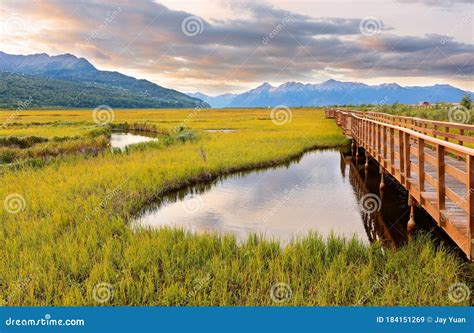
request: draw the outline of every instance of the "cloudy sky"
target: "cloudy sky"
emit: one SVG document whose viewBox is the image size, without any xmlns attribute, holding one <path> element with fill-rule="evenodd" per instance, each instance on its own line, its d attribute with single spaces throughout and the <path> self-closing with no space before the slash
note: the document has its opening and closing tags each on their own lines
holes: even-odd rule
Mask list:
<svg viewBox="0 0 474 333">
<path fill-rule="evenodd" d="M 0 0 L 0 51 L 17 54 L 47 53 L 51 55 L 69 53 L 86 58 L 100 69 L 114 70 L 186 92 L 200 91 L 211 94 L 243 91 L 265 82 L 276 85 L 289 81 L 317 83 L 331 78 L 344 81 L 358 81 L 370 84 L 394 82 L 404 85 L 426 85 L 438 83 L 447 83 L 469 90 L 474 91 L 474 5 L 472 0 L 364 0 L 301 1 L 295 0 L 239 1 L 204 0 L 117 1 L 67 0 L 22 1 Z"/>
</svg>

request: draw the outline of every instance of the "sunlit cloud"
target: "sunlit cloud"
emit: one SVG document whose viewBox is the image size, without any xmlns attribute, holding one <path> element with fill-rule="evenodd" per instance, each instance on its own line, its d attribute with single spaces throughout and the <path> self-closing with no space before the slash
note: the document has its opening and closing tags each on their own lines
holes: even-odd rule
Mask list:
<svg viewBox="0 0 474 333">
<path fill-rule="evenodd" d="M 264 3 L 234 2 L 226 5 L 227 9 L 236 12 L 235 17 L 211 19 L 198 16 L 190 11 L 174 10 L 159 3 L 146 1 L 117 1 L 113 2 L 48 0 L 39 2 L 6 1 L 1 10 L 3 26 L 9 17 L 18 17 L 23 28 L 2 34 L 2 51 L 26 54 L 38 52 L 57 53 L 70 53 L 87 58 L 100 69 L 117 70 L 185 91 L 222 92 L 240 90 L 260 82 L 304 81 L 311 82 L 329 78 L 367 81 L 382 78 L 424 77 L 447 82 L 455 82 L 468 89 L 474 73 L 473 45 L 457 41 L 453 36 L 432 34 L 405 36 L 397 34 L 392 27 L 378 19 L 375 33 L 368 34 L 361 30 L 361 21 L 365 17 L 353 18 L 323 17 L 299 14 Z M 182 22 L 194 17 L 198 33 L 187 31 Z M 423 1 L 430 5 L 436 1 Z"/>
</svg>

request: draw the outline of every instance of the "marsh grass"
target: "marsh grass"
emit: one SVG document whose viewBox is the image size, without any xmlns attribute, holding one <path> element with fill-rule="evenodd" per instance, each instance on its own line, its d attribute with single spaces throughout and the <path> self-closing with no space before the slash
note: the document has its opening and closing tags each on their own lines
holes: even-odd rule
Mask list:
<svg viewBox="0 0 474 333">
<path fill-rule="evenodd" d="M 466 280 L 462 262 L 443 248 L 435 248 L 426 237 L 421 237 L 399 250 L 382 250 L 378 245 L 368 246 L 354 239 L 331 238 L 324 240 L 314 234 L 283 247 L 255 236 L 240 245 L 233 237 L 210 234 L 196 235 L 173 229 L 147 230 L 132 230 L 128 222 L 132 216 L 160 194 L 199 180 L 253 167 L 281 163 L 313 147 L 345 146 L 348 142 L 333 121 L 324 119 L 324 113 L 319 110 L 294 111 L 292 122 L 277 127 L 268 116 L 270 110 L 202 111 L 190 120 L 188 110 L 142 110 L 116 111 L 116 122 L 142 122 L 147 120 L 170 131 L 185 121 L 186 127 L 198 134 L 195 139 L 171 145 L 152 142 L 129 149 L 126 153 L 107 152 L 96 156 L 71 155 L 39 169 L 26 167 L 19 170 L 8 170 L 1 176 L 0 197 L 2 201 L 14 193 L 25 199 L 16 214 L 0 208 L 0 275 L 1 279 L 0 300 L 9 305 L 271 305 L 359 305 L 372 304 L 439 305 L 450 304 L 447 292 L 452 283 Z M 73 119 L 82 122 L 91 117 L 90 112 L 74 111 L 29 111 L 30 122 L 49 123 L 52 117 L 68 123 Z M 271 287 L 278 282 L 289 284 L 293 295 L 287 302 L 275 304 L 270 296 Z M 93 296 L 95 287 L 100 283 L 108 283 L 113 289 L 113 298 L 99 304 Z M 201 130 L 210 127 L 219 128 L 234 128 L 240 131 L 235 133 L 208 133 Z"/>
<path fill-rule="evenodd" d="M 57 138 L 50 140 L 43 140 L 29 147 L 24 148 L 18 147 L 0 146 L 0 163 L 11 163 L 28 159 L 43 159 L 74 154 L 89 155 L 96 155 L 107 147 L 109 146 L 109 138 L 105 135 L 99 135 L 101 136 L 79 138 L 61 139 Z M 15 138 L 15 141 L 23 141 L 22 138 Z"/>
</svg>

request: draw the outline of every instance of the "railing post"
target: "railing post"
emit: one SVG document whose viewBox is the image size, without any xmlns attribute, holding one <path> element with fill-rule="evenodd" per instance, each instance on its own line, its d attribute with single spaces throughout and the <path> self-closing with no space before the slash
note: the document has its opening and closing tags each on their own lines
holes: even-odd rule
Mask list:
<svg viewBox="0 0 474 333">
<path fill-rule="evenodd" d="M 438 186 L 437 190 L 438 198 L 437 196 L 439 215 L 439 219 L 441 226 L 445 226 L 445 218 L 442 213 L 445 209 L 445 169 L 445 147 L 441 145 L 437 145 L 437 174 Z"/>
<path fill-rule="evenodd" d="M 425 181 L 424 162 L 425 158 L 424 157 L 424 145 L 425 147 L 424 139 L 419 138 L 418 141 L 418 164 L 419 192 L 419 197 L 417 198 L 419 203 L 421 203 L 421 193 L 425 191 Z"/>
<path fill-rule="evenodd" d="M 377 125 L 377 156 L 380 160 L 381 154 L 381 125 Z"/>
<path fill-rule="evenodd" d="M 360 123 L 358 118 L 354 117 L 353 118 L 355 122 L 355 125 L 357 141 L 360 141 Z"/>
<path fill-rule="evenodd" d="M 367 149 L 368 149 L 367 145 L 368 129 L 368 124 L 367 120 L 364 119 L 364 146 L 366 150 L 366 154 L 367 153 Z"/>
<path fill-rule="evenodd" d="M 369 146 L 369 150 L 370 154 L 372 152 L 373 136 L 373 123 L 369 121 L 368 120 L 369 132 L 368 138 Z"/>
<path fill-rule="evenodd" d="M 395 151 L 394 134 L 394 129 L 392 128 L 390 128 L 390 135 L 389 133 L 390 139 L 390 165 L 391 173 L 393 176 L 394 172 L 395 155 Z"/>
<path fill-rule="evenodd" d="M 464 142 L 463 142 L 461 137 L 464 135 L 464 129 L 460 129 L 460 136 L 459 143 L 461 146 L 464 145 Z"/>
<path fill-rule="evenodd" d="M 468 210 L 467 213 L 467 217 L 468 235 L 470 259 L 472 260 L 474 257 L 474 246 L 473 242 L 474 236 L 474 156 L 468 155 L 466 159 L 467 163 L 467 206 Z"/>
<path fill-rule="evenodd" d="M 404 142 L 404 137 L 403 132 L 399 130 L 398 132 L 399 142 L 399 146 L 400 166 L 400 181 L 402 185 L 405 185 L 405 161 Z"/>
<path fill-rule="evenodd" d="M 386 168 L 387 162 L 386 164 L 387 154 L 387 129 L 384 125 L 382 128 L 382 146 L 383 150 L 382 157 L 383 161 L 382 165 Z"/>
<path fill-rule="evenodd" d="M 377 131 L 377 126 L 376 124 L 372 124 L 372 134 L 371 132 L 372 143 L 373 155 L 376 159 L 377 153 L 376 154 L 376 149 L 377 141 L 376 143 L 377 137 L 376 133 Z"/>
<path fill-rule="evenodd" d="M 344 127 L 344 133 L 347 134 L 347 130 L 348 126 L 347 121 L 347 114 L 345 114 L 343 115 Z"/>
<path fill-rule="evenodd" d="M 366 121 L 367 125 L 367 152 L 371 153 L 371 148 L 372 136 L 371 131 L 372 133 L 372 128 L 371 124 L 368 120 Z"/>
<path fill-rule="evenodd" d="M 345 115 L 343 114 L 341 114 L 341 126 L 344 134 L 346 133 L 345 126 Z"/>
<path fill-rule="evenodd" d="M 410 149 L 410 136 L 408 133 L 404 133 L 405 161 L 405 173 L 406 187 L 409 191 L 410 189 L 411 184 L 409 180 L 411 176 L 411 168 Z"/>
</svg>

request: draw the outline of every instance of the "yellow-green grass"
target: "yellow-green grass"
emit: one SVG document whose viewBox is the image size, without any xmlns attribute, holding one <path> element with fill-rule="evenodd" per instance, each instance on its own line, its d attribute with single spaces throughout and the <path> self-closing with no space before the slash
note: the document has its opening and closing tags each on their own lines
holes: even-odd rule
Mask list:
<svg viewBox="0 0 474 333">
<path fill-rule="evenodd" d="M 4 147 L 0 147 L 0 164 L 7 164 L 30 159 L 39 159 L 43 161 L 50 158 L 55 157 L 73 154 L 90 155 L 97 155 L 97 153 L 106 149 L 109 145 L 109 138 L 104 135 L 91 138 L 80 138 L 73 140 L 50 141 L 42 143 L 38 143 L 29 148 Z"/>
<path fill-rule="evenodd" d="M 271 109 L 230 109 L 218 110 L 196 109 L 182 109 L 178 110 L 160 109 L 155 110 L 147 109 L 131 109 L 133 110 L 113 109 L 114 123 L 121 122 L 149 122 L 171 127 L 183 122 L 188 124 L 193 123 L 197 125 L 196 127 L 206 128 L 206 123 L 218 126 L 228 126 L 231 124 L 238 124 L 250 120 L 260 118 L 269 118 Z M 11 110 L 6 110 L 0 111 L 0 124 L 26 124 L 37 123 L 49 124 L 53 122 L 60 123 L 85 123 L 94 124 L 94 111 L 92 110 L 66 110 L 62 111 L 54 110 L 27 110 L 16 113 Z M 298 112 L 312 112 L 299 110 Z M 202 126 L 198 125 L 200 122 Z"/>
<path fill-rule="evenodd" d="M 12 136 L 21 137 L 36 136 L 51 139 L 55 137 L 62 137 L 60 138 L 71 137 L 86 136 L 92 131 L 97 129 L 97 126 L 90 124 L 71 124 L 57 123 L 59 124 L 45 125 L 39 126 L 24 124 L 14 126 L 10 126 L 0 127 L 0 137 Z"/>
<path fill-rule="evenodd" d="M 8 164 L 8 167 L 13 163 L 31 162 L 43 164 L 48 159 L 65 155 L 91 152 L 96 153 L 108 147 L 109 143 L 109 135 L 110 129 L 107 127 L 99 127 L 94 124 L 58 123 L 45 125 L 36 123 L 30 124 L 17 124 L 0 127 L 0 165 Z"/>
<path fill-rule="evenodd" d="M 293 110 L 291 121 L 277 126 L 270 118 L 270 109 L 251 110 L 115 110 L 115 122 L 148 122 L 169 130 L 182 123 L 198 132 L 198 139 L 173 145 L 145 144 L 124 153 L 104 153 L 94 157 L 73 155 L 39 169 L 26 168 L 15 171 L 7 171 L 1 176 L 0 201 L 20 197 L 20 207 L 0 208 L 0 273 L 2 286 L 0 297 L 7 305 L 68 305 L 99 304 L 94 296 L 94 288 L 100 283 L 110 284 L 114 291 L 113 298 L 102 304 L 139 305 L 161 304 L 228 305 L 281 304 L 273 302 L 269 292 L 274 283 L 282 282 L 291 286 L 293 297 L 284 304 L 300 305 L 405 304 L 409 305 L 451 304 L 447 289 L 455 282 L 465 282 L 460 261 L 442 248 L 435 249 L 426 238 L 410 243 L 408 247 L 395 251 L 381 251 L 377 245 L 370 247 L 355 240 L 331 239 L 325 242 L 315 236 L 309 236 L 281 250 L 277 244 L 253 238 L 243 245 L 230 236 L 192 235 L 179 230 L 130 230 L 129 218 L 160 193 L 195 181 L 235 170 L 280 162 L 313 147 L 341 146 L 349 143 L 332 120 L 326 120 L 321 110 Z M 90 111 L 55 111 L 25 111 L 33 122 L 70 121 L 74 113 L 78 122 L 93 122 Z M 231 128 L 240 130 L 235 133 L 209 133 L 201 130 L 207 128 Z"/>
</svg>

